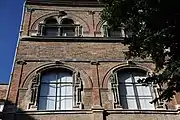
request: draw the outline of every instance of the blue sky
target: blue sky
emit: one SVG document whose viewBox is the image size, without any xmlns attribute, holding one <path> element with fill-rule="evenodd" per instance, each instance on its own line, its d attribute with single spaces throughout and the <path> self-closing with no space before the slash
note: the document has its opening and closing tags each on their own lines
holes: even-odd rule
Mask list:
<svg viewBox="0 0 180 120">
<path fill-rule="evenodd" d="M 18 38 L 20 25 L 21 19 L 22 10 L 23 6 L 24 0 L 0 0 L 0 82 L 7 83 L 8 83 L 11 72 L 14 56 L 16 46 Z"/>
</svg>

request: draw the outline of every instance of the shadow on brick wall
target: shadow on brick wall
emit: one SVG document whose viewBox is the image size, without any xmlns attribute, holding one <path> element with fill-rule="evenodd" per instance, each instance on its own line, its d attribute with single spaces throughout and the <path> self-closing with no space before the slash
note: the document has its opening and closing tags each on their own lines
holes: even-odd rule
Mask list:
<svg viewBox="0 0 180 120">
<path fill-rule="evenodd" d="M 24 111 L 20 108 L 16 107 L 16 105 L 10 101 L 8 101 L 0 99 L 1 103 L 3 102 L 5 103 L 4 107 L 3 112 L 0 113 L 0 120 L 2 119 L 3 120 L 37 120 L 31 116 L 25 113 L 27 112 Z"/>
</svg>

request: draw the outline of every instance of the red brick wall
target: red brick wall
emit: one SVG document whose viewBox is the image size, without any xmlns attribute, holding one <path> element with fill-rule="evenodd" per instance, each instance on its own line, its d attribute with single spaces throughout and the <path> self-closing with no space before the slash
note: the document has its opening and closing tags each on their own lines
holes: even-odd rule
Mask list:
<svg viewBox="0 0 180 120">
<path fill-rule="evenodd" d="M 84 33 L 84 37 L 94 37 L 98 31 L 98 36 L 102 36 L 101 33 L 100 17 L 99 14 L 102 8 L 92 7 L 71 7 L 53 6 L 49 6 L 27 5 L 27 8 L 36 9 L 49 9 L 47 10 L 35 10 L 31 12 L 26 10 L 24 18 L 22 35 L 20 41 L 17 52 L 15 65 L 11 84 L 8 99 L 10 102 L 17 106 L 19 110 L 27 110 L 31 95 L 31 85 L 32 79 L 36 72 L 44 67 L 56 65 L 63 66 L 69 66 L 80 73 L 83 83 L 82 101 L 84 105 L 84 110 L 82 110 L 83 117 L 76 110 L 72 115 L 71 113 L 65 114 L 60 112 L 54 116 L 52 112 L 47 113 L 39 112 L 38 111 L 33 113 L 27 111 L 27 114 L 31 114 L 35 118 L 27 118 L 27 119 L 36 120 L 34 119 L 43 120 L 49 119 L 56 120 L 61 119 L 65 120 L 84 119 L 98 120 L 109 119 L 113 118 L 114 120 L 119 119 L 119 116 L 114 115 L 110 116 L 110 113 L 103 113 L 102 109 L 115 110 L 113 107 L 113 98 L 111 89 L 109 85 L 109 77 L 112 72 L 115 68 L 126 66 L 128 65 L 123 53 L 127 48 L 118 40 L 113 42 L 111 41 L 104 41 L 100 38 L 91 40 L 87 42 L 87 39 L 83 38 L 77 38 L 72 42 L 64 40 L 54 41 L 59 38 L 47 40 L 42 37 L 41 36 L 41 40 L 37 38 L 31 36 L 33 32 L 37 30 L 38 23 L 40 22 L 48 16 L 54 15 L 58 15 L 58 11 L 65 11 L 68 16 L 72 16 L 75 20 L 75 22 L 79 22 L 83 25 Z M 137 65 L 147 69 L 151 71 L 155 66 L 147 60 L 142 60 L 137 58 L 132 61 Z M 14 106 L 7 106 L 6 112 L 15 112 L 16 110 Z M 26 119 L 26 115 L 22 113 L 17 115 L 18 119 Z M 164 120 L 162 119 L 157 115 L 157 120 Z M 153 119 L 153 116 L 150 116 L 148 120 Z M 29 32 L 28 39 L 24 37 L 28 35 L 28 30 Z M 59 65 L 54 61 L 60 61 Z M 140 115 L 140 118 L 144 117 L 144 115 Z M 109 118 L 105 115 L 109 115 Z M 119 112 L 118 110 L 115 112 Z M 13 115 L 9 117 L 13 117 Z M 73 115 L 78 114 L 80 115 Z"/>
<path fill-rule="evenodd" d="M 0 100 L 3 99 L 5 99 L 7 93 L 8 87 L 8 85 L 2 84 L 0 84 Z"/>
</svg>

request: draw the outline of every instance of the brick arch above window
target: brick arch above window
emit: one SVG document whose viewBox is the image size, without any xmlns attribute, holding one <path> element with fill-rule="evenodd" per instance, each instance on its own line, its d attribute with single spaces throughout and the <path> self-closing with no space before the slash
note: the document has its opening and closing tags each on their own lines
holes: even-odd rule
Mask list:
<svg viewBox="0 0 180 120">
<path fill-rule="evenodd" d="M 81 97 L 82 99 L 81 93 L 83 85 L 82 83 L 82 79 L 81 79 L 79 74 L 65 68 L 51 68 L 39 73 L 38 73 L 37 77 L 38 76 L 35 81 L 37 82 L 33 83 L 32 84 L 31 88 L 32 94 L 31 101 L 29 105 L 29 108 L 36 106 L 38 110 L 71 110 L 76 108 L 81 109 L 82 107 L 82 102 Z"/>
<path fill-rule="evenodd" d="M 41 31 L 44 36 L 57 36 L 58 34 L 58 27 L 54 27 L 57 26 L 58 26 L 58 22 L 56 18 L 52 17 L 48 18 L 44 20 L 44 24 L 42 25 L 45 25 L 40 28 L 41 29 L 43 30 Z"/>
<path fill-rule="evenodd" d="M 48 63 L 40 65 L 33 69 L 28 72 L 30 73 L 28 73 L 23 81 L 23 84 L 22 82 L 20 88 L 28 88 L 28 87 L 32 80 L 36 78 L 38 73 L 40 73 L 46 70 L 47 69 L 62 68 L 70 70 L 74 72 L 74 73 L 78 73 L 81 77 L 83 82 L 84 87 L 88 88 L 92 88 L 92 81 L 91 79 L 86 72 L 82 69 L 77 67 L 78 66 L 73 66 L 66 63 L 61 64 L 52 63 Z"/>
<path fill-rule="evenodd" d="M 39 17 L 38 19 L 34 20 L 34 23 L 33 21 L 30 27 L 30 30 L 36 30 L 38 25 L 38 24 L 43 22 L 48 18 L 56 18 L 56 15 L 57 17 L 59 13 L 57 12 L 53 12 L 51 13 L 45 14 Z"/>
<path fill-rule="evenodd" d="M 126 62 L 122 63 L 121 63 L 114 66 L 109 69 L 105 74 L 103 78 L 102 82 L 101 86 L 102 84 L 102 88 L 107 88 L 108 87 L 109 79 L 109 78 L 113 72 L 121 69 L 130 68 L 136 68 L 146 71 L 150 73 L 152 73 L 153 70 L 152 69 L 145 66 L 141 64 L 137 63 L 130 64 Z"/>
<path fill-rule="evenodd" d="M 81 109 L 82 107 L 82 100 L 81 92 L 83 89 L 83 83 L 80 72 L 69 66 L 65 65 L 52 64 L 50 65 L 45 65 L 38 68 L 32 72 L 26 80 L 23 85 L 25 87 L 22 87 L 27 89 L 26 94 L 28 94 L 29 98 L 28 100 L 29 102 L 27 106 L 27 109 L 36 110 L 64 110 L 77 109 Z M 52 109 L 52 105 L 49 103 L 48 99 L 54 99 L 54 106 Z M 73 90 L 70 94 L 70 91 L 68 97 L 65 92 L 67 88 Z M 59 103 L 57 104 L 59 98 L 63 98 L 62 103 L 61 103 L 64 106 L 57 106 L 61 104 Z M 54 97 L 54 92 L 52 92 L 52 90 L 59 91 L 57 90 L 61 91 L 62 89 L 62 92 L 56 92 L 55 96 Z M 69 105 L 70 104 L 65 102 L 69 102 L 71 103 L 70 107 Z M 54 87 L 52 86 L 56 86 L 56 90 Z"/>
<path fill-rule="evenodd" d="M 99 21 L 96 26 L 96 32 L 101 32 L 101 28 L 103 25 L 103 24 L 107 23 L 104 21 Z"/>
<path fill-rule="evenodd" d="M 121 38 L 128 37 L 128 35 L 126 35 L 126 33 L 125 29 L 123 28 L 125 27 L 119 26 L 118 28 L 114 28 L 114 29 L 109 26 L 106 21 L 99 21 L 97 25 L 96 26 L 96 32 L 97 34 L 101 34 L 101 37 L 105 37 L 116 38 Z M 127 34 L 131 34 L 129 33 L 127 33 Z"/>
<path fill-rule="evenodd" d="M 111 83 L 111 88 L 114 100 L 113 99 L 113 104 L 114 108 L 131 109 L 154 110 L 155 109 L 155 105 L 150 103 L 155 97 L 154 88 L 152 84 L 143 85 L 142 83 L 138 83 L 138 82 L 139 79 L 143 79 L 147 77 L 147 71 L 134 67 L 130 67 L 128 68 L 119 69 L 115 71 L 114 70 L 109 79 L 110 85 Z"/>
<path fill-rule="evenodd" d="M 44 21 L 48 18 L 56 18 L 59 24 L 60 24 L 60 21 L 65 18 L 71 19 L 73 20 L 75 24 L 79 24 L 83 27 L 83 31 L 89 33 L 90 31 L 90 27 L 86 21 L 82 18 L 81 17 L 71 13 L 67 13 L 67 14 L 63 16 L 59 16 L 59 12 L 51 12 L 53 13 L 49 13 L 41 16 L 32 23 L 30 29 L 31 33 L 33 34 L 37 32 L 38 32 L 38 28 L 39 24 L 44 23 Z"/>
<path fill-rule="evenodd" d="M 152 101 L 152 100 L 158 97 L 159 97 L 159 88 L 157 84 L 152 84 L 154 83 L 144 85 L 144 84 L 136 82 L 138 81 L 136 80 L 141 79 L 146 77 L 152 73 L 152 71 L 151 69 L 139 64 L 132 63 L 126 62 L 128 63 L 119 64 L 111 68 L 106 74 L 102 82 L 102 87 L 110 89 L 112 93 L 113 97 L 113 103 L 114 108 L 123 109 L 140 109 L 145 110 L 145 109 L 149 110 L 160 109 L 166 109 L 167 107 L 167 103 L 164 101 L 158 101 L 152 105 L 148 103 Z M 128 94 L 128 88 L 125 88 L 129 85 L 132 85 L 134 89 L 135 90 L 130 93 L 134 93 L 134 96 L 129 96 L 124 99 L 122 99 L 124 94 L 122 94 L 125 90 Z M 136 103 L 136 106 L 132 106 L 133 104 L 131 105 L 132 102 L 129 102 L 129 106 L 128 103 L 128 97 L 129 97 L 129 100 L 134 97 L 134 103 Z M 142 93 L 139 92 L 143 91 L 146 91 L 150 93 L 146 96 L 146 94 Z M 141 101 L 145 100 L 148 99 L 149 101 L 144 102 L 144 105 Z M 139 99 L 139 94 L 141 94 L 142 99 Z M 147 90 L 146 86 L 150 87 Z M 125 80 L 125 82 L 121 81 L 124 80 Z M 122 86 L 119 85 L 122 84 Z M 127 103 L 126 104 L 126 105 L 123 104 Z M 130 82 L 128 81 L 131 80 Z M 137 87 L 140 86 L 139 88 Z M 123 87 L 124 85 L 124 89 Z"/>
</svg>

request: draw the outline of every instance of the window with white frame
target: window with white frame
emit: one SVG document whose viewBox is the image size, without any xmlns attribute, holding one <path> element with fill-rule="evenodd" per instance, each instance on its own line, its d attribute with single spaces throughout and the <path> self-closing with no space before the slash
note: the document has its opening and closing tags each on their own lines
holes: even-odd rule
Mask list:
<svg viewBox="0 0 180 120">
<path fill-rule="evenodd" d="M 40 89 L 38 98 L 38 109 L 41 110 L 71 110 L 80 102 L 81 102 L 80 96 L 81 94 L 81 81 L 78 81 L 77 75 L 75 76 L 72 72 L 65 69 L 56 69 L 54 70 L 48 71 L 44 73 L 42 73 L 41 78 L 40 85 Z M 78 92 L 78 96 L 77 94 Z"/>
<path fill-rule="evenodd" d="M 152 93 L 152 86 L 146 85 L 141 84 L 143 83 L 138 83 L 138 80 L 146 77 L 146 72 L 142 70 L 137 69 L 133 68 L 135 69 L 125 69 L 117 71 L 114 75 L 114 81 L 111 82 L 114 93 L 114 98 L 116 99 L 116 103 L 117 101 L 123 109 L 149 109 L 147 110 L 155 109 L 154 104 L 149 103 L 153 100 Z"/>
</svg>

